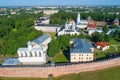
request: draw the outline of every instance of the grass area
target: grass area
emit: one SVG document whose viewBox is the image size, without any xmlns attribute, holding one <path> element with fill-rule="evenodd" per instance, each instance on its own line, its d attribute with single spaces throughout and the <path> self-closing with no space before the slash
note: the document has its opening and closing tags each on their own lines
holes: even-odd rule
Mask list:
<svg viewBox="0 0 120 80">
<path fill-rule="evenodd" d="M 55 32 L 44 32 L 45 35 L 46 33 L 50 34 L 52 39 L 54 39 L 56 34 Z"/>
<path fill-rule="evenodd" d="M 95 56 L 97 58 L 105 58 L 106 57 L 106 53 L 104 52 L 100 52 L 102 53 L 95 53 L 94 57 Z"/>
<path fill-rule="evenodd" d="M 0 60 L 0 66 L 4 61 L 5 60 Z"/>
<path fill-rule="evenodd" d="M 107 51 L 106 49 L 106 52 L 115 52 L 116 51 L 115 47 L 111 46 L 110 47 Z"/>
<path fill-rule="evenodd" d="M 120 66 L 112 68 L 111 68 L 98 71 L 88 72 L 76 74 L 71 74 L 59 77 L 54 79 L 55 80 L 120 80 L 119 73 L 120 75 Z"/>
<path fill-rule="evenodd" d="M 116 45 L 120 44 L 120 42 L 119 42 L 114 39 L 112 39 L 108 42 L 112 45 L 118 44 Z"/>
<path fill-rule="evenodd" d="M 118 52 L 120 52 L 120 46 L 116 47 L 118 48 Z"/>
<path fill-rule="evenodd" d="M 111 46 L 110 47 L 109 49 L 105 51 L 99 50 L 99 52 L 95 52 L 95 55 L 93 55 L 97 58 L 103 58 L 108 57 L 106 56 L 112 52 L 116 52 L 116 51 L 115 47 Z"/>
<path fill-rule="evenodd" d="M 57 53 L 53 59 L 54 62 L 68 62 L 67 58 L 65 57 L 63 53 L 58 53 L 58 55 Z"/>
<path fill-rule="evenodd" d="M 81 73 L 77 74 L 69 74 L 57 77 L 53 78 L 53 80 L 120 80 L 119 73 L 120 75 L 120 66 L 116 66 L 118 67 L 114 67 L 106 69 L 96 71 L 86 72 Z M 50 79 L 36 78 L 7 78 L 1 77 L 0 80 L 48 80 Z"/>
</svg>

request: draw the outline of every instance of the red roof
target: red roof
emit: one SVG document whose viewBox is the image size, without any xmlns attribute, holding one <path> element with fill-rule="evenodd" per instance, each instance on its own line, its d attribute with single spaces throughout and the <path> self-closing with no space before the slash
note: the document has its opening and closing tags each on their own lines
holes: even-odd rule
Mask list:
<svg viewBox="0 0 120 80">
<path fill-rule="evenodd" d="M 96 42 L 96 45 L 99 46 L 103 47 L 108 46 L 109 46 L 109 43 L 107 42 Z"/>
<path fill-rule="evenodd" d="M 88 28 L 96 28 L 96 24 L 88 24 Z"/>
</svg>

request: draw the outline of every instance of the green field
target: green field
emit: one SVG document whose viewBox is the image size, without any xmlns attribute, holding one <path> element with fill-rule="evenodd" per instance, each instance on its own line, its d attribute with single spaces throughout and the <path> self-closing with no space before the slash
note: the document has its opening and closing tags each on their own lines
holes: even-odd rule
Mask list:
<svg viewBox="0 0 120 80">
<path fill-rule="evenodd" d="M 112 39 L 108 42 L 112 45 L 118 44 L 116 45 L 120 44 L 120 42 L 119 42 L 114 39 Z"/>
<path fill-rule="evenodd" d="M 57 53 L 55 57 L 54 55 L 53 61 L 56 62 L 60 63 L 61 62 L 68 62 L 67 58 L 65 57 L 63 53 Z"/>
<path fill-rule="evenodd" d="M 120 76 L 119 78 L 120 72 L 120 66 L 116 66 L 118 67 L 114 67 L 102 70 L 97 71 L 87 72 L 76 74 L 69 74 L 61 76 L 54 78 L 52 79 L 55 80 L 120 80 Z M 48 80 L 50 79 L 36 78 L 5 78 L 1 77 L 0 80 Z"/>
</svg>

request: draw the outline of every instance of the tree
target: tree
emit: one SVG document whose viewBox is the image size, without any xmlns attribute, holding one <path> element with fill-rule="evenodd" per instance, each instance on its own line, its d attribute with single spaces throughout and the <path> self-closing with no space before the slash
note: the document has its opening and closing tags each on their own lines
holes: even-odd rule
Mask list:
<svg viewBox="0 0 120 80">
<path fill-rule="evenodd" d="M 103 30 L 106 34 L 109 30 L 108 26 L 104 26 L 103 29 Z"/>
<path fill-rule="evenodd" d="M 92 34 L 91 39 L 93 42 L 102 42 L 100 41 L 104 42 L 108 42 L 110 39 L 110 35 L 108 35 L 104 33 L 94 32 L 96 33 Z"/>
<path fill-rule="evenodd" d="M 120 31 L 118 30 L 116 30 L 113 35 L 113 38 L 117 40 L 120 40 Z"/>
<path fill-rule="evenodd" d="M 48 55 L 51 57 L 55 56 L 55 55 L 61 51 L 59 43 L 60 42 L 56 39 L 55 39 L 51 41 L 48 51 Z"/>
<path fill-rule="evenodd" d="M 70 37 L 67 35 L 62 35 L 58 37 L 58 38 L 60 45 L 62 51 L 67 50 L 68 46 L 69 48 Z"/>
</svg>

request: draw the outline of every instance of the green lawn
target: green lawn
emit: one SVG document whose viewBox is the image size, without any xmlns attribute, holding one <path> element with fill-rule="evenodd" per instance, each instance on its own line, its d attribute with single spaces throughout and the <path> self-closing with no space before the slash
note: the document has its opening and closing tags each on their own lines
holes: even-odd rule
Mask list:
<svg viewBox="0 0 120 80">
<path fill-rule="evenodd" d="M 63 53 L 59 53 L 55 55 L 53 59 L 54 62 L 68 62 L 67 58 L 65 57 Z"/>
<path fill-rule="evenodd" d="M 100 50 L 99 52 L 95 52 L 95 55 L 93 55 L 97 58 L 103 58 L 108 57 L 106 56 L 112 52 L 116 52 L 116 51 L 115 47 L 111 46 L 110 47 L 108 50 L 104 51 Z"/>
<path fill-rule="evenodd" d="M 119 51 L 116 51 L 120 53 L 120 46 L 117 46 L 118 50 Z"/>
<path fill-rule="evenodd" d="M 106 52 L 115 52 L 116 51 L 115 47 L 111 46 L 110 47 L 107 51 L 106 49 Z"/>
<path fill-rule="evenodd" d="M 114 39 L 112 39 L 108 42 L 112 45 L 118 44 L 116 45 L 120 44 L 120 42 L 119 42 Z"/>
<path fill-rule="evenodd" d="M 120 74 L 120 66 L 116 66 L 118 67 L 114 67 L 102 70 L 97 71 L 85 72 L 77 74 L 69 74 L 61 76 L 54 78 L 52 79 L 55 80 L 120 80 L 120 76 L 119 78 Z M 49 80 L 49 79 L 35 78 L 5 78 L 1 77 L 0 80 Z"/>
</svg>

